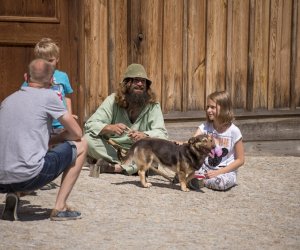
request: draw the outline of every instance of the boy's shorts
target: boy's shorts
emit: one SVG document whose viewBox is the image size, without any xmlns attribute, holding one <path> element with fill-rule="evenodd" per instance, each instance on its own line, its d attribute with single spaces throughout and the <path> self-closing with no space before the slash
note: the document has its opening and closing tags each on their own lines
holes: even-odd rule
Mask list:
<svg viewBox="0 0 300 250">
<path fill-rule="evenodd" d="M 38 175 L 31 179 L 27 181 L 19 183 L 7 184 L 0 184 L 0 193 L 19 192 L 24 192 L 33 191 L 39 189 L 55 179 L 70 166 L 73 165 L 77 157 L 77 149 L 75 144 L 71 141 L 67 141 L 58 145 L 47 152 L 44 158 L 45 162 L 41 171 Z"/>
</svg>

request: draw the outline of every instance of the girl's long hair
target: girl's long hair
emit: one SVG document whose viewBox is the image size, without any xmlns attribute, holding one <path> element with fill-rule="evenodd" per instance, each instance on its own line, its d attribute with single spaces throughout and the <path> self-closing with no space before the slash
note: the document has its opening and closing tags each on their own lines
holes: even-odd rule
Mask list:
<svg viewBox="0 0 300 250">
<path fill-rule="evenodd" d="M 210 99 L 220 106 L 220 109 L 217 118 L 221 124 L 227 125 L 232 123 L 234 119 L 234 114 L 232 108 L 232 102 L 229 93 L 226 91 L 216 91 L 207 96 L 207 99 Z M 207 120 L 209 120 L 207 115 Z"/>
</svg>

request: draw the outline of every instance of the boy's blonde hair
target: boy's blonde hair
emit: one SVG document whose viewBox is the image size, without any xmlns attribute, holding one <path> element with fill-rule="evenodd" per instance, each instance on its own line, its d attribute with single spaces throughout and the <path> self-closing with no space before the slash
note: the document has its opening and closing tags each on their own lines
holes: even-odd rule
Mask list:
<svg viewBox="0 0 300 250">
<path fill-rule="evenodd" d="M 232 108 L 232 102 L 229 93 L 226 91 L 216 91 L 207 96 L 207 99 L 209 99 L 215 102 L 217 106 L 218 104 L 220 107 L 219 113 L 217 119 L 223 124 L 230 124 L 234 120 L 234 116 Z M 209 120 L 208 116 L 206 116 L 207 118 L 207 120 Z"/>
<path fill-rule="evenodd" d="M 59 58 L 59 52 L 60 54 L 59 48 L 55 42 L 50 38 L 43 38 L 35 45 L 34 52 L 36 58 L 41 58 L 47 60 L 54 57 L 57 59 Z"/>
</svg>

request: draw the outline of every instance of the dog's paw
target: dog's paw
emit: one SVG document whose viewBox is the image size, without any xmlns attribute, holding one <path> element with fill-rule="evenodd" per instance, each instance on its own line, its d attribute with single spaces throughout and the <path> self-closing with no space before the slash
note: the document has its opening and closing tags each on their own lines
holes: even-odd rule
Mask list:
<svg viewBox="0 0 300 250">
<path fill-rule="evenodd" d="M 152 184 L 148 182 L 144 185 L 145 188 L 149 188 L 153 185 Z"/>
<path fill-rule="evenodd" d="M 185 192 L 189 192 L 190 190 L 190 189 L 186 187 L 187 188 L 181 188 L 181 190 Z"/>
</svg>

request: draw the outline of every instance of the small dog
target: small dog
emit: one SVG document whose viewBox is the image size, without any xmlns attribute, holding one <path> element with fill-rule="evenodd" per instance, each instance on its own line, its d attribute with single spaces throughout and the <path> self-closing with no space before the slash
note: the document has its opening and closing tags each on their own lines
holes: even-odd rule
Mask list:
<svg viewBox="0 0 300 250">
<path fill-rule="evenodd" d="M 155 138 L 148 138 L 142 139 L 133 144 L 124 159 L 128 160 L 129 159 L 133 160 L 136 164 L 139 170 L 138 172 L 142 186 L 146 188 L 152 186 L 152 184 L 146 181 L 146 172 L 149 168 L 154 169 L 151 166 L 154 161 L 160 164 L 164 167 L 167 167 L 177 173 L 181 188 L 181 190 L 186 192 L 189 191 L 187 184 L 194 176 L 194 172 L 200 168 L 208 154 L 214 149 L 215 145 L 213 138 L 209 135 L 200 135 L 195 137 L 190 138 L 187 143 L 179 144 L 171 141 Z M 158 169 L 156 172 L 159 173 Z"/>
</svg>

